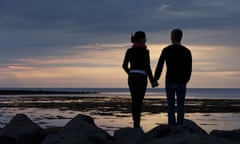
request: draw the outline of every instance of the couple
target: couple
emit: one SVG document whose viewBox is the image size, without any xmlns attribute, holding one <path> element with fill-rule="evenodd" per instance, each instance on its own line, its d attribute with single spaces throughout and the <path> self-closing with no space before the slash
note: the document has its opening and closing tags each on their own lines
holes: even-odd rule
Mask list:
<svg viewBox="0 0 240 144">
<path fill-rule="evenodd" d="M 152 87 L 158 86 L 158 83 L 163 67 L 165 61 L 167 69 L 166 76 L 166 91 L 168 106 L 168 124 L 177 124 L 182 125 L 184 118 L 184 103 L 186 92 L 186 86 L 190 78 L 192 70 L 192 60 L 191 51 L 182 45 L 181 46 L 181 41 L 183 33 L 181 29 L 173 29 L 171 33 L 171 38 L 172 44 L 164 48 L 161 54 L 156 68 L 154 77 L 150 66 L 150 60 L 149 51 L 145 45 L 146 41 L 146 37 L 145 33 L 141 31 L 137 31 L 131 38 L 131 42 L 133 43 L 133 46 L 127 50 L 124 59 L 123 64 L 123 68 L 128 75 L 128 81 L 129 89 L 131 94 L 132 102 L 132 108 L 133 128 L 140 128 L 141 113 L 142 105 L 147 86 L 147 76 L 151 83 Z M 175 93 L 177 97 L 177 120 L 175 117 Z"/>
</svg>

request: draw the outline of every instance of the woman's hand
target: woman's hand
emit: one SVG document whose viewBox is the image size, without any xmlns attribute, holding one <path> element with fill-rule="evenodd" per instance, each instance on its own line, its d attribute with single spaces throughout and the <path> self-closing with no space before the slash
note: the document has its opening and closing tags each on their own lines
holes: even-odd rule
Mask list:
<svg viewBox="0 0 240 144">
<path fill-rule="evenodd" d="M 154 81 L 150 84 L 152 84 L 152 88 L 154 88 L 158 86 L 159 85 L 157 81 Z"/>
</svg>

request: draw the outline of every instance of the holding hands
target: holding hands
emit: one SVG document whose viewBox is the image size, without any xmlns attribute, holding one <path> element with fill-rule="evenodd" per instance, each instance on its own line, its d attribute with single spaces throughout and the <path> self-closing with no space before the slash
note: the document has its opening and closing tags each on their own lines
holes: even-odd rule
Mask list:
<svg viewBox="0 0 240 144">
<path fill-rule="evenodd" d="M 159 85 L 157 81 L 155 79 L 152 83 L 151 81 L 152 88 L 154 88 L 158 86 Z"/>
</svg>

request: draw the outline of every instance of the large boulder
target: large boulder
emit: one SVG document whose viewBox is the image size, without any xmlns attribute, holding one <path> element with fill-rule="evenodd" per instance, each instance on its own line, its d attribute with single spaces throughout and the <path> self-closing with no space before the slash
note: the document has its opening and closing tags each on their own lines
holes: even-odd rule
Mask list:
<svg viewBox="0 0 240 144">
<path fill-rule="evenodd" d="M 41 142 L 41 139 L 39 134 L 44 130 L 36 124 L 25 115 L 23 114 L 17 114 L 17 115 L 13 117 L 11 121 L 3 128 L 1 129 L 0 134 L 0 143 L 6 144 L 10 143 L 23 144 L 37 144 Z"/>
<path fill-rule="evenodd" d="M 112 137 L 106 132 L 100 128 L 95 125 L 94 121 L 91 117 L 84 115 L 77 115 L 77 116 L 70 121 L 70 122 L 65 125 L 65 127 L 56 133 L 49 135 L 43 140 L 42 144 L 96 144 L 113 144 Z"/>
<path fill-rule="evenodd" d="M 145 134 L 140 140 L 139 138 L 138 144 L 216 144 L 233 144 L 233 143 L 227 140 L 222 138 L 218 138 L 209 136 L 206 132 L 193 122 L 189 120 L 185 120 L 184 125 L 180 126 L 181 125 L 161 125 L 156 127 L 150 131 Z"/>
<path fill-rule="evenodd" d="M 210 135 L 213 136 L 218 137 L 225 138 L 232 141 L 239 142 L 240 144 L 240 129 L 236 129 L 236 130 L 227 131 L 223 130 L 214 130 L 210 132 Z"/>
<path fill-rule="evenodd" d="M 120 129 L 116 131 L 115 131 L 114 135 L 114 139 L 117 144 L 136 144 L 139 139 L 144 136 L 144 133 L 142 129 L 140 128 L 122 128 Z"/>
</svg>

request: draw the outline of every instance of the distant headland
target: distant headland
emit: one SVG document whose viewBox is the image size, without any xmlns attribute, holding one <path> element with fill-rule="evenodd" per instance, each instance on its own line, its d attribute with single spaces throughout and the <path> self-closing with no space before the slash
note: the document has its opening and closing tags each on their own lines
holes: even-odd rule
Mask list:
<svg viewBox="0 0 240 144">
<path fill-rule="evenodd" d="M 99 92 L 82 91 L 62 91 L 46 90 L 0 90 L 0 95 L 30 95 L 45 94 L 95 94 Z"/>
</svg>

